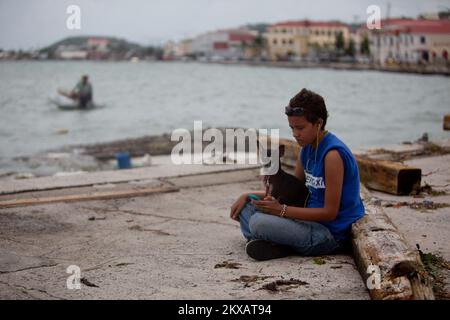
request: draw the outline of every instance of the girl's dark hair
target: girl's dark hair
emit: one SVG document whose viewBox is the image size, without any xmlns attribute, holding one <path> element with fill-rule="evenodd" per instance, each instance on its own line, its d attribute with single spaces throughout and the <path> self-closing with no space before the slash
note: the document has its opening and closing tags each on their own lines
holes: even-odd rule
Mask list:
<svg viewBox="0 0 450 320">
<path fill-rule="evenodd" d="M 316 93 L 305 88 L 303 88 L 300 92 L 295 95 L 290 101 L 288 107 L 293 108 L 303 108 L 302 116 L 305 116 L 308 122 L 316 123 L 319 118 L 323 119 L 323 123 L 321 129 L 324 130 L 327 122 L 328 114 L 325 103 L 323 97 Z"/>
</svg>

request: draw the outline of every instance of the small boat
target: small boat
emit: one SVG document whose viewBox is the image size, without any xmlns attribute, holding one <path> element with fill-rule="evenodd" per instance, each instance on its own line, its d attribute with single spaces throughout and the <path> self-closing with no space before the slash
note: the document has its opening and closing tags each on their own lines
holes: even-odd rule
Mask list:
<svg viewBox="0 0 450 320">
<path fill-rule="evenodd" d="M 69 99 L 56 99 L 50 98 L 49 101 L 53 104 L 55 105 L 61 110 L 69 111 L 74 110 L 90 110 L 95 109 L 102 108 L 105 106 L 103 105 L 97 104 L 94 102 L 90 102 L 84 107 L 80 106 L 77 102 Z"/>
<path fill-rule="evenodd" d="M 96 107 L 94 103 L 88 103 L 85 107 L 81 107 L 80 105 L 75 102 L 74 103 L 56 104 L 59 109 L 62 110 L 84 110 L 93 109 Z"/>
</svg>

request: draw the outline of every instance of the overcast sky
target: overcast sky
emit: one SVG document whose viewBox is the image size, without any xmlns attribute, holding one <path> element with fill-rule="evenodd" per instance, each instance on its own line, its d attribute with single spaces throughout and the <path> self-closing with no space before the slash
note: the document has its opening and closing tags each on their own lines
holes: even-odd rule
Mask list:
<svg viewBox="0 0 450 320">
<path fill-rule="evenodd" d="M 366 8 L 372 4 L 380 5 L 383 18 L 386 14 L 388 0 L 341 0 L 337 1 L 321 0 L 0 0 L 0 49 L 29 49 L 42 47 L 68 36 L 83 35 L 107 35 L 119 37 L 145 45 L 157 45 L 169 40 L 176 40 L 197 35 L 206 31 L 239 26 L 248 23 L 266 22 L 270 23 L 294 19 L 330 20 L 335 19 L 347 22 L 366 21 Z M 435 12 L 450 8 L 450 0 L 391 0 L 390 16 L 416 16 L 421 13 Z M 65 11 L 69 5 L 78 5 L 81 10 L 81 30 L 70 30 L 65 26 L 69 15 Z"/>
</svg>

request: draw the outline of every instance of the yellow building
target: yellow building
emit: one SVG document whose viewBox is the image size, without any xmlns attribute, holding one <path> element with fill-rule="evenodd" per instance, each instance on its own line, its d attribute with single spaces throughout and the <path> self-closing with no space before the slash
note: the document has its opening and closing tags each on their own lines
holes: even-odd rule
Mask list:
<svg viewBox="0 0 450 320">
<path fill-rule="evenodd" d="M 290 21 L 278 23 L 268 27 L 266 37 L 269 56 L 272 60 L 276 60 L 281 59 L 290 55 L 300 56 L 302 57 L 307 56 L 311 48 L 327 48 L 331 49 L 335 47 L 336 35 L 341 31 L 346 44 L 350 36 L 348 26 L 339 22 L 322 22 L 303 20 L 301 21 Z"/>
</svg>

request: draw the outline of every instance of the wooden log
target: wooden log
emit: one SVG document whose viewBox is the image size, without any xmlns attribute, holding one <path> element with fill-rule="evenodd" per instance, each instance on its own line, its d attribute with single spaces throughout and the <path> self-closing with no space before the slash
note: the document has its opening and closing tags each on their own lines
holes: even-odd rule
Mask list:
<svg viewBox="0 0 450 320">
<path fill-rule="evenodd" d="M 360 156 L 356 156 L 358 164 L 361 182 L 371 189 L 390 193 L 396 195 L 407 195 L 416 192 L 420 189 L 421 177 L 421 169 L 404 165 L 398 162 L 371 159 Z"/>
<path fill-rule="evenodd" d="M 4 208 L 37 205 L 47 204 L 61 202 L 71 202 L 82 201 L 103 200 L 134 197 L 144 196 L 156 193 L 160 193 L 173 192 L 179 191 L 179 189 L 172 187 L 159 187 L 157 188 L 145 188 L 136 190 L 122 191 L 98 192 L 90 194 L 82 194 L 58 196 L 51 197 L 33 198 L 29 198 L 13 200 L 0 201 L 0 209 Z"/>
<path fill-rule="evenodd" d="M 352 226 L 352 241 L 354 256 L 359 272 L 366 282 L 372 276 L 367 272 L 371 268 L 379 271 L 380 282 L 368 287 L 369 292 L 373 300 L 391 300 L 395 299 L 406 300 L 435 300 L 431 285 L 431 280 L 422 263 L 418 250 L 411 249 L 404 238 L 380 206 L 371 203 L 368 191 L 362 186 L 362 196 L 365 203 L 366 215 Z"/>
<path fill-rule="evenodd" d="M 448 115 L 444 115 L 443 122 L 443 129 L 446 130 L 450 130 L 450 114 Z"/>
</svg>

